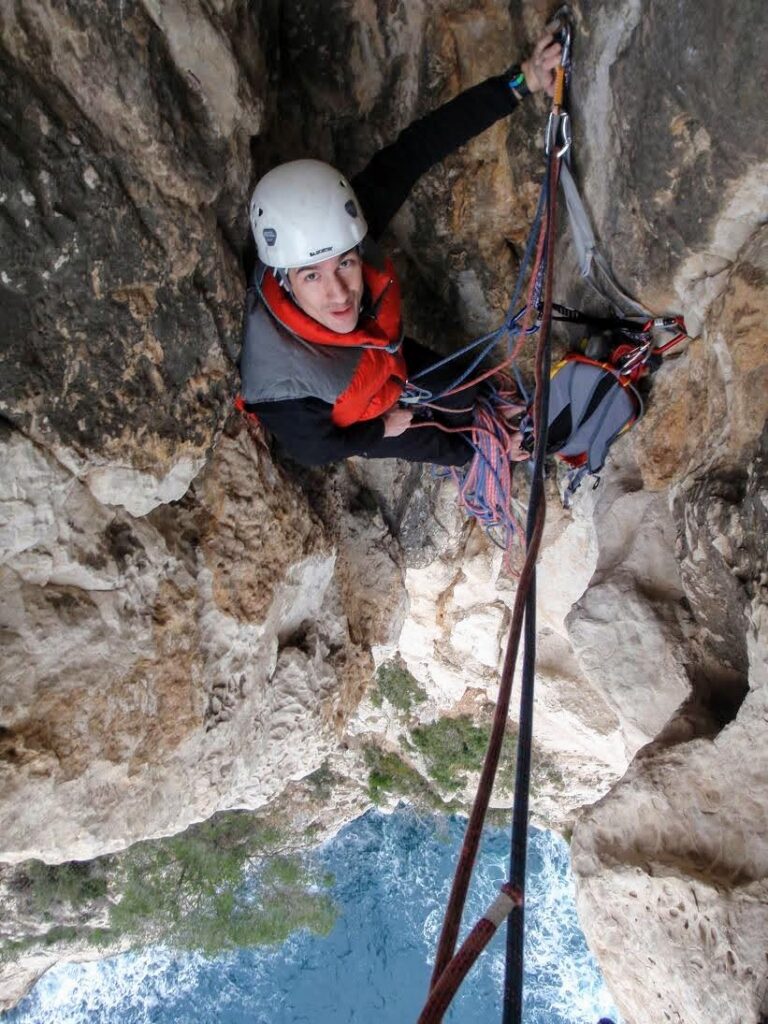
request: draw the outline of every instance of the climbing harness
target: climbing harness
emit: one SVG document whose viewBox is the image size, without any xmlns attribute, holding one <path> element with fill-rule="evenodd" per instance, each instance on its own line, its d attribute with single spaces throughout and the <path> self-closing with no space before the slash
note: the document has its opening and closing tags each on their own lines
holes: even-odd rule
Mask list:
<svg viewBox="0 0 768 1024">
<path fill-rule="evenodd" d="M 550 383 L 550 400 L 548 418 L 548 454 L 555 454 L 570 467 L 564 497 L 566 505 L 586 474 L 590 473 L 599 481 L 597 474 L 602 467 L 611 444 L 641 417 L 643 409 L 642 397 L 630 380 L 607 363 L 600 362 L 572 352 L 554 367 Z M 533 424 L 525 421 L 522 432 L 533 434 Z M 528 436 L 525 441 L 532 444 L 534 437 Z"/>
<path fill-rule="evenodd" d="M 571 353 L 555 367 L 553 385 L 559 404 L 554 415 L 564 416 L 572 407 L 573 436 L 563 435 L 563 420 L 559 423 L 546 454 L 559 456 L 569 467 L 562 496 L 566 508 L 587 472 L 597 477 L 611 444 L 638 420 L 645 408 L 636 384 L 659 366 L 663 355 L 688 337 L 682 316 L 656 317 L 620 289 L 597 245 L 586 211 L 567 162 L 572 144 L 569 116 L 563 107 L 563 86 L 554 98 L 546 129 L 545 146 L 548 158 L 555 154 L 557 179 L 563 183 L 568 218 L 582 276 L 615 312 L 613 316 L 598 316 L 552 302 L 551 315 L 555 321 L 587 327 L 592 337 L 585 342 L 586 353 Z M 455 478 L 461 507 L 484 527 L 491 540 L 505 550 L 505 568 L 511 572 L 510 557 L 514 541 L 522 541 L 522 529 L 515 511 L 512 463 L 523 460 L 533 449 L 533 420 L 531 403 L 515 361 L 526 338 L 541 331 L 543 316 L 542 288 L 555 243 L 546 243 L 546 198 L 550 190 L 550 169 L 548 165 L 510 304 L 502 325 L 411 377 L 400 402 L 423 410 L 442 411 L 439 401 L 483 382 L 484 391 L 475 400 L 475 420 L 471 428 L 461 428 L 475 452 L 467 468 L 435 472 Z M 431 373 L 469 355 L 469 363 L 449 386 L 436 394 L 424 386 Z M 501 341 L 506 341 L 506 357 L 491 369 L 475 374 Z M 566 39 L 563 53 L 566 61 L 563 82 L 567 81 L 570 59 L 570 41 Z M 432 419 L 413 426 L 453 430 Z M 526 303 L 518 308 L 525 278 L 530 279 Z M 606 350 L 594 339 L 598 333 L 611 342 Z M 561 396 L 565 387 L 573 401 L 564 404 Z M 658 333 L 671 332 L 673 336 L 662 344 Z M 588 392 L 588 402 L 580 407 L 580 393 Z M 598 397 L 602 400 L 599 409 L 589 403 Z M 519 416 L 521 403 L 526 405 L 527 415 Z"/>
<path fill-rule="evenodd" d="M 586 325 L 592 335 L 582 342 L 582 351 L 571 351 L 552 369 L 552 394 L 548 424 L 548 454 L 554 455 L 569 466 L 562 497 L 566 508 L 586 474 L 593 476 L 596 486 L 610 446 L 640 419 L 644 411 L 644 403 L 637 384 L 661 365 L 663 354 L 687 338 L 684 321 L 680 316 L 636 319 L 625 317 L 599 317 L 553 303 L 553 319 L 574 324 Z M 521 424 L 524 448 L 533 449 L 533 423 L 529 415 Z M 660 345 L 656 336 L 658 331 L 670 331 L 674 337 Z"/>
</svg>

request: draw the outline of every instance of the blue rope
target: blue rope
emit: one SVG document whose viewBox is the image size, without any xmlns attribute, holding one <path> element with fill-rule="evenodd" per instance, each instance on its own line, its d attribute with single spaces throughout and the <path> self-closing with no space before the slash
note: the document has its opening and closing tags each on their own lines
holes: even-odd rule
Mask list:
<svg viewBox="0 0 768 1024">
<path fill-rule="evenodd" d="M 530 404 L 532 393 L 528 392 L 525 386 L 520 372 L 516 362 L 512 362 L 512 368 L 518 389 L 525 402 L 526 406 Z"/>
<path fill-rule="evenodd" d="M 490 353 L 495 346 L 497 337 L 501 333 L 501 329 L 499 329 L 485 347 L 456 379 L 438 395 L 434 397 L 438 400 L 457 388 L 467 379 L 482 362 L 488 353 Z"/>
<path fill-rule="evenodd" d="M 492 350 L 499 338 L 506 333 L 508 353 L 511 349 L 512 339 L 520 332 L 519 323 L 528 307 L 517 308 L 530 264 L 534 254 L 546 205 L 546 199 L 549 177 L 549 168 L 547 168 L 542 184 L 533 221 L 530 229 L 512 296 L 502 326 L 478 338 L 426 368 L 413 375 L 409 381 L 416 381 L 445 366 L 479 347 L 484 346 L 482 350 L 459 376 L 439 394 L 426 398 L 420 398 L 411 404 L 438 400 L 465 382 Z M 544 270 L 548 253 L 544 252 L 534 291 L 534 306 L 538 307 Z M 538 331 L 538 324 L 527 329 L 528 335 Z M 520 384 L 519 371 L 514 367 L 516 378 Z M 521 394 L 528 394 L 522 388 Z"/>
<path fill-rule="evenodd" d="M 506 319 L 508 331 L 510 335 L 510 348 L 513 333 L 510 329 L 514 323 L 518 320 L 524 311 L 525 307 L 516 316 L 512 315 L 518 304 L 527 272 L 533 257 L 540 230 L 541 223 L 546 205 L 546 199 L 549 177 L 549 168 L 547 167 L 540 192 L 534 219 L 528 237 L 512 297 L 510 302 Z"/>
<path fill-rule="evenodd" d="M 482 344 L 490 340 L 495 340 L 498 335 L 503 328 L 498 328 L 493 331 L 471 342 L 462 348 L 448 355 L 435 363 L 413 375 L 409 380 L 414 381 L 439 369 Z"/>
</svg>

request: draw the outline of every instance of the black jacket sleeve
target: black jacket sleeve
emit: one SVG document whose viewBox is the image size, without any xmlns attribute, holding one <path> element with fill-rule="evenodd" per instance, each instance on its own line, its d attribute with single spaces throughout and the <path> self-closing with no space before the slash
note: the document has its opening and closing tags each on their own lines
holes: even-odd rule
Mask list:
<svg viewBox="0 0 768 1024">
<path fill-rule="evenodd" d="M 379 238 L 419 178 L 430 168 L 500 119 L 510 114 L 518 102 L 507 81 L 506 75 L 491 78 L 471 88 L 404 129 L 393 143 L 379 150 L 369 163 L 351 182 L 365 214 L 371 236 L 375 239 Z"/>
<path fill-rule="evenodd" d="M 378 444 L 384 437 L 384 423 L 381 417 L 339 428 L 331 420 L 332 406 L 320 399 L 310 397 L 283 401 L 246 404 L 246 410 L 256 414 L 259 419 L 278 441 L 283 450 L 296 462 L 305 466 L 323 465 L 355 455 L 363 455 L 370 448 Z"/>
</svg>

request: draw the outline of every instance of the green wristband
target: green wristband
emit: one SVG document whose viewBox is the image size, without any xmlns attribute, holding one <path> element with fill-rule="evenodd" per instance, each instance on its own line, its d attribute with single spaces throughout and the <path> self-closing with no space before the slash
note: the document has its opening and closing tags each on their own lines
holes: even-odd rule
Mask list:
<svg viewBox="0 0 768 1024">
<path fill-rule="evenodd" d="M 507 84 L 518 100 L 522 100 L 526 96 L 530 95 L 530 90 L 527 84 L 524 71 L 518 66 L 512 68 L 507 72 L 508 80 Z"/>
</svg>

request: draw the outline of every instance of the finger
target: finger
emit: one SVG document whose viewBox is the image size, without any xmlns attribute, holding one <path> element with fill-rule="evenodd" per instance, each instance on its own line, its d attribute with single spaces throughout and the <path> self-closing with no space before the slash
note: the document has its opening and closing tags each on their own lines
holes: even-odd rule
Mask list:
<svg viewBox="0 0 768 1024">
<path fill-rule="evenodd" d="M 536 58 L 539 63 L 545 64 L 549 64 L 560 61 L 562 54 L 562 48 L 561 44 L 557 42 L 553 42 L 540 53 Z"/>
<path fill-rule="evenodd" d="M 547 33 L 536 42 L 533 53 L 534 58 L 536 58 L 546 50 L 548 46 L 552 45 L 554 41 L 554 37 L 552 33 Z"/>
</svg>

